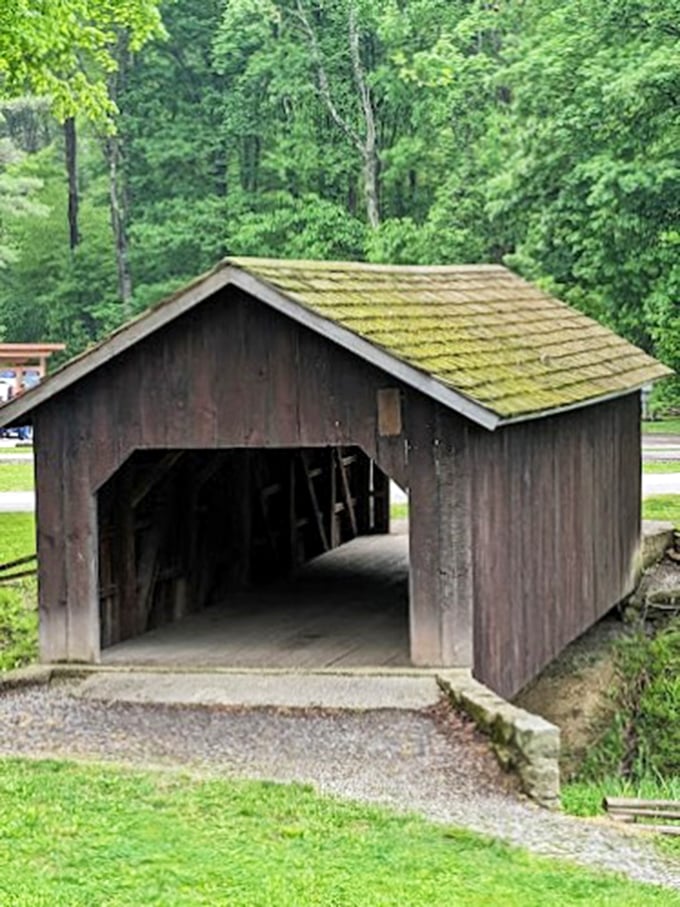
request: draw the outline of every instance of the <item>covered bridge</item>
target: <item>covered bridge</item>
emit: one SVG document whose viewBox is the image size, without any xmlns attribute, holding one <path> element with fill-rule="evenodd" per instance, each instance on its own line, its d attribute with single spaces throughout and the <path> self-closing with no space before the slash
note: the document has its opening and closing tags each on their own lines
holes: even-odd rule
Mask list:
<svg viewBox="0 0 680 907">
<path fill-rule="evenodd" d="M 516 692 L 565 646 L 632 590 L 640 530 L 640 387 L 669 371 L 639 349 L 500 266 L 421 267 L 231 259 L 149 311 L 0 411 L 0 426 L 33 421 L 36 453 L 41 658 L 45 661 L 98 662 L 109 648 L 203 609 L 235 601 L 251 607 L 242 591 L 296 572 L 303 563 L 356 537 L 389 532 L 389 476 L 408 493 L 410 562 L 404 660 L 414 665 L 471 667 L 476 677 L 506 696 Z M 297 618 L 294 593 L 278 603 L 291 627 Z M 336 591 L 318 589 L 320 607 L 335 608 Z M 269 619 L 266 609 L 257 617 L 266 640 Z M 358 613 L 355 634 L 372 632 Z"/>
</svg>

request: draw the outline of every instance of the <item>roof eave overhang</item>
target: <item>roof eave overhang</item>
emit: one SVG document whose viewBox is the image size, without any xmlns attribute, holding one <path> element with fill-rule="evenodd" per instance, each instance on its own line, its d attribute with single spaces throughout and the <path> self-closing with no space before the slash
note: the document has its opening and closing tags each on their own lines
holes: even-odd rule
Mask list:
<svg viewBox="0 0 680 907">
<path fill-rule="evenodd" d="M 500 428 L 561 414 L 583 408 L 609 402 L 641 391 L 645 387 L 674 374 L 670 369 L 667 374 L 658 376 L 616 391 L 568 404 L 539 411 L 529 412 L 510 417 L 500 417 L 496 427 Z"/>
</svg>

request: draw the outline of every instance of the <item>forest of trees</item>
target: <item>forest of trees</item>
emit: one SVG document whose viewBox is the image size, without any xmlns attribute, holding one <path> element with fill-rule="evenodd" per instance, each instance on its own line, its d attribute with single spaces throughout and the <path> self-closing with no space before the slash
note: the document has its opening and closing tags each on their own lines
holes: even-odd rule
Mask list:
<svg viewBox="0 0 680 907">
<path fill-rule="evenodd" d="M 81 48 L 67 27 L 25 30 L 26 57 L 48 61 L 41 71 L 25 73 L 0 38 L 0 336 L 7 340 L 65 340 L 70 355 L 227 254 L 423 263 L 504 262 L 680 369 L 680 0 L 163 0 L 160 25 L 154 0 L 89 0 L 101 27 L 96 42 L 88 32 Z M 42 17 L 64 4 L 46 0 Z"/>
</svg>

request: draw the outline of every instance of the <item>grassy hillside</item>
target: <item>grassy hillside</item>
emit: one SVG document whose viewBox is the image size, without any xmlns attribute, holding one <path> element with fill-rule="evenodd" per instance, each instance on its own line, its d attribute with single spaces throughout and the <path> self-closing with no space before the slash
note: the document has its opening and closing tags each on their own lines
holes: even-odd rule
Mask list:
<svg viewBox="0 0 680 907">
<path fill-rule="evenodd" d="M 219 780 L 198 781 L 166 772 L 153 774 L 53 763 L 0 760 L 0 836 L 6 845 L 0 851 L 0 903 L 9 907 L 85 907 L 110 903 L 122 907 L 214 907 L 222 904 L 237 907 L 383 907 L 472 907 L 486 905 L 542 907 L 546 904 L 633 907 L 640 905 L 680 905 L 680 893 L 633 883 L 534 855 L 476 835 L 375 808 L 320 797 L 307 787 Z"/>
</svg>

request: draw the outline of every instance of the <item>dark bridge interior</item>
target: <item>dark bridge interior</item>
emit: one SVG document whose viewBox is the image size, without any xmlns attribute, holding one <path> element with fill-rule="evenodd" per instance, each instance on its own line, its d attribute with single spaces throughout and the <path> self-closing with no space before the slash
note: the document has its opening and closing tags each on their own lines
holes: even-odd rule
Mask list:
<svg viewBox="0 0 680 907">
<path fill-rule="evenodd" d="M 301 568 L 313 559 L 359 537 L 389 533 L 389 479 L 358 446 L 297 449 L 256 449 L 137 451 L 99 492 L 99 583 L 102 649 L 107 648 L 197 613 L 214 604 L 243 611 L 255 607 L 255 598 L 248 599 L 247 590 L 277 588 L 277 582 L 301 574 Z M 331 584 L 341 581 L 337 562 L 303 574 L 306 580 L 316 575 L 316 585 L 328 570 Z M 400 621 L 404 624 L 407 647 L 408 594 Z M 327 598 L 338 591 L 326 589 Z"/>
</svg>

